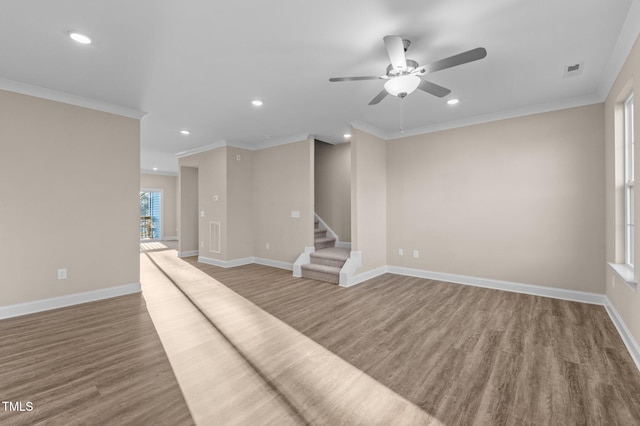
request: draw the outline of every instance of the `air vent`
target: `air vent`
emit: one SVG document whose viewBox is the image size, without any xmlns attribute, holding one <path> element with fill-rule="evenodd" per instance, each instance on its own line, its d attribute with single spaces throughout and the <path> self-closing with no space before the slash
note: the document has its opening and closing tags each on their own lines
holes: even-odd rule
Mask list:
<svg viewBox="0 0 640 426">
<path fill-rule="evenodd" d="M 583 63 L 576 63 L 574 64 L 566 65 L 564 68 L 563 77 L 571 77 L 576 76 L 582 74 L 583 70 Z"/>
</svg>

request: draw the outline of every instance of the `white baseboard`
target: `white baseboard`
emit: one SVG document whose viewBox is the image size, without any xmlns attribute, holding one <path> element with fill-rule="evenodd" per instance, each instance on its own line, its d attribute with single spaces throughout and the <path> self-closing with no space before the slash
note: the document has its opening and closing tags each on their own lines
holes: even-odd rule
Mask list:
<svg viewBox="0 0 640 426">
<path fill-rule="evenodd" d="M 167 236 L 162 238 L 163 241 L 178 241 L 178 236 Z"/>
<path fill-rule="evenodd" d="M 178 257 L 182 258 L 183 257 L 187 257 L 198 256 L 199 254 L 199 250 L 193 250 L 189 251 L 182 251 L 178 253 Z"/>
<path fill-rule="evenodd" d="M 0 307 L 0 319 L 4 319 L 61 308 L 74 305 L 96 301 L 125 295 L 139 293 L 142 289 L 140 283 L 133 283 L 124 285 L 68 295 L 47 299 L 39 300 Z"/>
<path fill-rule="evenodd" d="M 286 270 L 293 271 L 293 265 L 294 264 L 281 261 L 274 260 L 257 257 L 254 259 L 254 263 Z"/>
<path fill-rule="evenodd" d="M 230 260 L 228 261 L 211 258 L 200 256 L 198 257 L 198 262 L 220 267 L 224 268 L 228 268 L 246 265 L 249 264 L 254 263 L 254 257 L 250 257 Z"/>
<path fill-rule="evenodd" d="M 292 271 L 293 269 L 293 264 L 285 262 L 274 260 L 257 257 L 250 257 L 234 259 L 227 261 L 199 256 L 197 261 L 199 262 L 224 268 L 228 268 L 246 265 L 254 263 Z"/>
<path fill-rule="evenodd" d="M 393 266 L 389 266 L 387 271 L 394 274 L 430 279 L 454 283 L 526 294 L 578 302 L 593 304 L 604 305 L 606 296 L 602 294 L 548 287 L 497 280 L 445 273 L 400 267 Z"/>
<path fill-rule="evenodd" d="M 367 271 L 366 272 L 349 277 L 348 282 L 344 284 L 340 284 L 341 287 L 350 287 L 384 274 L 388 272 L 388 266 L 383 266 Z"/>
<path fill-rule="evenodd" d="M 607 296 L 605 296 L 605 301 L 604 306 L 629 352 L 637 368 L 640 370 L 640 346 L 633 336 L 623 320 Z"/>
</svg>

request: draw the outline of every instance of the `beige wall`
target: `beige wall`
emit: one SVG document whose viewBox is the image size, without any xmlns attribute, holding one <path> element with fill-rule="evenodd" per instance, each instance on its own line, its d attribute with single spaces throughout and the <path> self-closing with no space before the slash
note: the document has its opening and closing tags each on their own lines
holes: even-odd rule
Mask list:
<svg viewBox="0 0 640 426">
<path fill-rule="evenodd" d="M 227 260 L 239 259 L 253 256 L 254 240 L 254 219 L 253 212 L 254 208 L 253 191 L 253 151 L 232 147 L 227 147 L 227 173 L 228 223 Z"/>
<path fill-rule="evenodd" d="M 322 219 L 338 236 L 341 242 L 349 242 L 351 238 L 351 150 L 350 143 L 334 145 L 316 141 L 315 146 L 315 211 Z"/>
<path fill-rule="evenodd" d="M 227 179 L 226 146 L 216 149 L 197 154 L 199 164 L 198 169 L 199 177 L 198 181 L 199 191 L 199 238 L 200 244 L 199 255 L 204 257 L 222 260 L 226 260 L 227 246 L 227 203 Z M 220 223 L 219 247 L 217 247 L 215 232 L 215 228 L 211 228 L 213 223 Z M 213 198 L 217 196 L 217 201 Z"/>
<path fill-rule="evenodd" d="M 179 243 L 179 253 L 199 251 L 199 227 L 198 196 L 198 168 L 192 165 L 188 166 L 179 165 L 179 198 L 178 219 L 179 227 L 178 231 Z"/>
<path fill-rule="evenodd" d="M 97 290 L 139 282 L 139 196 L 140 168 L 139 121 L 93 110 L 4 91 L 0 91 L 0 216 L 0 294 L 0 305 L 4 306 Z M 68 280 L 57 280 L 58 268 L 68 268 Z"/>
<path fill-rule="evenodd" d="M 313 169 L 314 141 L 310 139 L 304 141 L 253 151 L 254 179 L 254 221 L 255 225 L 254 256 L 289 263 L 293 263 L 306 246 L 313 246 Z M 291 211 L 300 211 L 300 218 L 291 218 Z M 267 242 L 271 248 L 266 249 Z"/>
<path fill-rule="evenodd" d="M 604 139 L 603 105 L 599 104 L 517 118 L 395 140 L 388 142 L 388 259 L 390 265 L 499 280 L 599 293 L 604 293 Z M 413 250 L 419 250 L 419 259 L 412 256 Z M 397 255 L 400 248 L 404 249 L 404 256 Z"/>
<path fill-rule="evenodd" d="M 178 176 L 146 174 L 142 173 L 140 177 L 140 190 L 157 190 L 162 191 L 162 210 L 161 214 L 162 236 L 163 239 L 176 239 L 178 234 L 177 223 L 177 196 Z"/>
<path fill-rule="evenodd" d="M 354 129 L 352 133 L 351 150 L 351 184 L 352 250 L 361 252 L 362 260 L 362 267 L 356 272 L 361 273 L 387 265 L 387 177 L 386 154 L 386 141 L 359 130 Z"/>
<path fill-rule="evenodd" d="M 637 41 L 612 88 L 605 103 L 606 167 L 606 206 L 607 210 L 606 229 L 606 260 L 615 263 L 624 263 L 623 245 L 624 237 L 623 189 L 624 181 L 623 173 L 622 102 L 634 91 L 634 120 L 635 138 L 638 139 L 640 124 L 640 89 L 636 82 L 640 82 L 640 45 Z M 636 341 L 640 343 L 640 293 L 631 289 L 627 284 L 608 268 L 606 268 L 606 293 L 611 302 L 622 318 Z M 635 245 L 636 249 L 635 264 L 640 266 L 640 241 L 636 231 Z M 640 224 L 640 197 L 635 196 L 635 222 Z M 635 149 L 636 175 L 640 162 L 640 150 Z"/>
<path fill-rule="evenodd" d="M 256 257 L 292 264 L 306 246 L 313 246 L 313 139 L 300 142 L 253 151 L 232 147 L 222 147 L 184 157 L 179 160 L 181 166 L 198 167 L 198 217 L 203 210 L 205 216 L 195 219 L 199 224 L 199 256 L 222 261 L 230 261 L 252 257 Z M 212 252 L 210 245 L 210 222 L 220 222 L 222 239 L 220 253 Z M 292 218 L 290 213 L 295 210 L 300 212 L 300 218 Z"/>
</svg>

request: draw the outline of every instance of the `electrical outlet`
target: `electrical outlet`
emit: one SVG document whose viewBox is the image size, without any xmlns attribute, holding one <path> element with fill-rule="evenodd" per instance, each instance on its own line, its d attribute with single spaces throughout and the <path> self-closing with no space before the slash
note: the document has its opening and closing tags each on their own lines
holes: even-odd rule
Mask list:
<svg viewBox="0 0 640 426">
<path fill-rule="evenodd" d="M 201 248 L 205 247 L 204 246 L 204 241 L 201 241 Z"/>
<path fill-rule="evenodd" d="M 270 244 L 268 241 L 266 244 L 266 249 L 269 250 L 270 248 Z"/>
<path fill-rule="evenodd" d="M 236 155 L 236 160 L 239 161 L 241 160 L 241 155 L 239 154 Z"/>
<path fill-rule="evenodd" d="M 294 210 L 292 210 L 291 213 L 291 217 L 294 218 L 300 218 L 300 211 Z"/>
<path fill-rule="evenodd" d="M 200 214 L 200 215 L 203 219 L 205 216 L 205 212 L 203 209 Z"/>
<path fill-rule="evenodd" d="M 398 254 L 399 256 L 403 256 L 404 253 L 402 248 L 399 248 L 398 250 Z"/>
<path fill-rule="evenodd" d="M 419 258 L 419 251 L 417 250 L 413 250 L 413 257 L 415 258 Z"/>
<path fill-rule="evenodd" d="M 219 196 L 217 195 L 213 195 L 213 202 L 215 202 L 219 201 Z"/>
<path fill-rule="evenodd" d="M 59 268 L 57 272 L 57 276 L 59 280 L 67 279 L 67 269 L 65 268 Z"/>
</svg>

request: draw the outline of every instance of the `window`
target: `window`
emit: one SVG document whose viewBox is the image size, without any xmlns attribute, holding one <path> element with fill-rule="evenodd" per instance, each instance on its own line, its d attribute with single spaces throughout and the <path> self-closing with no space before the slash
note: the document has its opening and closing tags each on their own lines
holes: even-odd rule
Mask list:
<svg viewBox="0 0 640 426">
<path fill-rule="evenodd" d="M 634 253 L 635 249 L 634 238 L 634 139 L 633 116 L 633 94 L 624 103 L 624 176 L 625 182 L 624 189 L 625 233 L 624 237 L 625 243 L 625 264 L 632 268 L 634 267 Z"/>
<path fill-rule="evenodd" d="M 140 239 L 161 239 L 160 227 L 161 215 L 161 191 L 140 191 Z"/>
</svg>

